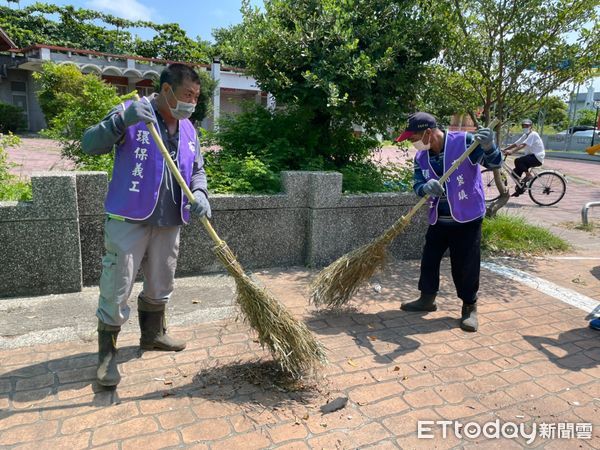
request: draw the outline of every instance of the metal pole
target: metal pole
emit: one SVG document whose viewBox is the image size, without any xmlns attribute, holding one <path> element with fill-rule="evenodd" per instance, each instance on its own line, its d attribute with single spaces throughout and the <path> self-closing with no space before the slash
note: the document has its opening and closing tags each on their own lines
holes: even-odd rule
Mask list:
<svg viewBox="0 0 600 450">
<path fill-rule="evenodd" d="M 579 92 L 581 84 L 578 84 L 577 87 L 575 97 L 573 104 L 573 112 L 572 117 L 570 120 L 569 127 L 567 130 L 567 134 L 565 137 L 565 150 L 567 150 L 567 139 L 568 137 L 569 148 L 572 140 L 572 133 L 569 133 L 569 129 L 571 129 L 574 125 L 575 120 L 576 122 L 577 106 L 577 102 L 579 94 Z"/>
<path fill-rule="evenodd" d="M 596 107 L 596 116 L 594 122 L 594 128 L 592 132 L 592 138 L 591 145 L 593 148 L 594 144 L 594 141 L 596 133 L 596 132 L 600 132 L 600 130 L 598 126 L 598 117 L 600 109 L 600 101 L 595 101 L 594 104 Z"/>
</svg>

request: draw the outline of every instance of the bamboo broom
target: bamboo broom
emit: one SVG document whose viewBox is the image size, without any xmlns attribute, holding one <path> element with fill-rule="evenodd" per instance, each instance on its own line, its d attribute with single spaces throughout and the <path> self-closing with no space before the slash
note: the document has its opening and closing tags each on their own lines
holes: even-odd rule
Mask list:
<svg viewBox="0 0 600 450">
<path fill-rule="evenodd" d="M 304 323 L 296 320 L 285 306 L 266 290 L 255 283 L 246 274 L 225 241 L 221 240 L 206 216 L 202 216 L 201 221 L 215 245 L 212 250 L 235 281 L 237 290 L 236 299 L 249 325 L 257 332 L 259 341 L 263 347 L 268 347 L 274 359 L 278 361 L 283 369 L 291 373 L 294 377 L 298 378 L 307 373 L 314 373 L 319 367 L 327 362 L 324 347 L 316 339 Z M 146 124 L 160 150 L 167 165 L 190 202 L 195 202 L 195 198 L 171 157 L 153 123 Z M 135 99 L 140 100 L 136 93 Z"/>
<path fill-rule="evenodd" d="M 430 196 L 426 194 L 407 214 L 399 219 L 380 236 L 369 243 L 342 256 L 320 272 L 311 285 L 310 296 L 310 301 L 317 306 L 325 305 L 331 308 L 338 308 L 346 304 L 349 299 L 353 296 L 363 283 L 367 281 L 378 271 L 383 268 L 387 259 L 387 247 L 396 237 L 402 233 L 414 215 L 428 200 Z M 473 151 L 480 143 L 475 140 L 469 147 L 452 165 L 442 176 L 439 181 L 442 185 L 458 167 Z M 497 119 L 490 123 L 489 127 L 493 129 L 500 123 Z"/>
</svg>

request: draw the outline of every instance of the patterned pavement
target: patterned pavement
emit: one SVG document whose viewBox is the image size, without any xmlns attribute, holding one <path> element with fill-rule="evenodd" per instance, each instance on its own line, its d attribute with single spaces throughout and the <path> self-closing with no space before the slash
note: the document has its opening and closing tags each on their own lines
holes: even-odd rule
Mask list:
<svg viewBox="0 0 600 450">
<path fill-rule="evenodd" d="M 242 449 L 265 448 L 300 449 L 489 448 L 600 449 L 600 332 L 588 329 L 589 314 L 541 288 L 550 283 L 597 303 L 600 299 L 600 238 L 595 234 L 566 227 L 562 222 L 577 221 L 582 202 L 599 198 L 597 165 L 586 163 L 581 168 L 560 160 L 563 171 L 574 170 L 567 197 L 554 209 L 539 208 L 524 198 L 510 203 L 507 212 L 522 214 L 561 233 L 574 244 L 574 251 L 556 257 L 521 260 L 495 259 L 493 263 L 534 275 L 540 286 L 529 285 L 483 268 L 480 297 L 480 332 L 467 334 L 458 327 L 460 306 L 454 292 L 447 261 L 443 265 L 438 311 L 424 315 L 399 311 L 399 303 L 417 296 L 418 261 L 394 261 L 353 299 L 350 309 L 340 312 L 318 311 L 306 303 L 308 285 L 315 272 L 303 268 L 273 269 L 255 274 L 327 346 L 330 363 L 319 376 L 294 383 L 282 376 L 243 322 L 225 321 L 176 327 L 171 332 L 188 341 L 188 348 L 181 353 L 139 352 L 137 325 L 127 325 L 119 339 L 122 381 L 116 391 L 101 390 L 94 382 L 96 357 L 94 341 L 86 339 L 0 350 L 0 449 L 129 449 L 148 448 Z M 343 409 L 323 414 L 319 408 L 339 397 L 349 398 Z M 197 277 L 197 296 L 202 296 L 204 277 Z M 27 317 L 26 301 L 17 313 Z M 535 426 L 534 441 L 526 441 Z M 493 425 L 504 431 L 495 435 Z"/>
</svg>

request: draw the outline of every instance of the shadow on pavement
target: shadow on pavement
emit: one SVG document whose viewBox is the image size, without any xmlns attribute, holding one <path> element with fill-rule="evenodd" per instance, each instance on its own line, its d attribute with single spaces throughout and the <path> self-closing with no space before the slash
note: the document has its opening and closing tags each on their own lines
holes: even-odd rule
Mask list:
<svg viewBox="0 0 600 450">
<path fill-rule="evenodd" d="M 594 341 L 590 340 L 591 343 L 589 348 L 582 348 L 572 343 L 589 335 L 589 328 L 580 328 L 563 332 L 556 338 L 524 335 L 523 338 L 547 357 L 549 361 L 553 363 L 560 368 L 572 371 L 578 371 L 585 369 L 593 368 L 600 365 L 600 339 L 594 346 Z"/>
<path fill-rule="evenodd" d="M 600 266 L 594 266 L 590 271 L 590 272 L 596 279 L 600 280 Z"/>
<path fill-rule="evenodd" d="M 91 385 L 95 396 L 93 401 L 87 404 L 91 406 L 104 406 L 113 402 L 109 398 L 115 389 L 108 389 L 98 385 L 95 381 L 98 356 L 97 352 L 87 352 L 67 356 L 19 368 L 5 373 L 0 376 L 0 385 L 10 382 L 11 388 L 8 392 L 0 393 L 0 399 L 10 397 L 13 402 L 40 402 L 61 392 L 73 389 L 76 383 L 78 390 Z M 0 409 L 0 421 L 14 414 L 84 406 L 86 404 L 78 403 L 71 406 L 67 405 L 23 408 L 10 411 Z M 140 354 L 139 346 L 127 346 L 119 348 L 118 357 L 119 364 L 138 358 Z"/>
<path fill-rule="evenodd" d="M 408 312 L 393 310 L 377 313 L 361 313 L 351 309 L 346 310 L 330 311 L 323 310 L 313 313 L 312 319 L 333 322 L 342 315 L 351 318 L 356 324 L 345 329 L 345 333 L 350 336 L 357 345 L 370 351 L 374 355 L 376 363 L 387 364 L 393 362 L 396 358 L 414 351 L 420 347 L 421 343 L 409 336 L 417 335 L 455 328 L 459 326 L 458 318 L 448 316 L 429 319 L 423 317 L 428 313 Z M 340 327 L 326 327 L 313 330 L 321 336 L 334 335 L 340 333 Z M 373 344 L 378 342 L 386 342 L 398 346 L 393 350 L 386 353 L 380 353 Z M 395 322 L 395 327 L 389 328 L 383 324 L 388 321 Z M 357 324 L 368 324 L 374 328 L 368 329 Z M 357 331 L 351 329 L 357 327 Z"/>
</svg>

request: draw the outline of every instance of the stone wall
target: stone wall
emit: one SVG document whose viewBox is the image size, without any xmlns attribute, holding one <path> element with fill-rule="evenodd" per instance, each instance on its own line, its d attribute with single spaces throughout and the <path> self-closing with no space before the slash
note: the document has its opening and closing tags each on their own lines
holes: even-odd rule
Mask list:
<svg viewBox="0 0 600 450">
<path fill-rule="evenodd" d="M 227 242 L 245 269 L 304 265 L 319 267 L 326 265 L 345 253 L 373 239 L 413 206 L 417 199 L 410 193 L 397 194 L 341 195 L 342 177 L 340 173 L 307 172 L 283 172 L 282 177 L 283 192 L 276 195 L 215 195 L 211 197 L 213 216 L 211 223 L 221 238 Z M 107 174 L 99 172 L 38 173 L 32 177 L 34 202 L 0 202 L 0 240 L 4 250 L 0 255 L 0 296 L 31 295 L 79 291 L 83 285 L 96 285 L 100 275 L 103 250 L 104 198 L 107 187 Z M 182 232 L 177 277 L 222 271 L 220 264 L 211 251 L 212 243 L 198 220 L 193 220 Z M 410 226 L 389 248 L 394 258 L 411 259 L 420 257 L 426 226 L 424 209 L 413 220 Z"/>
</svg>

